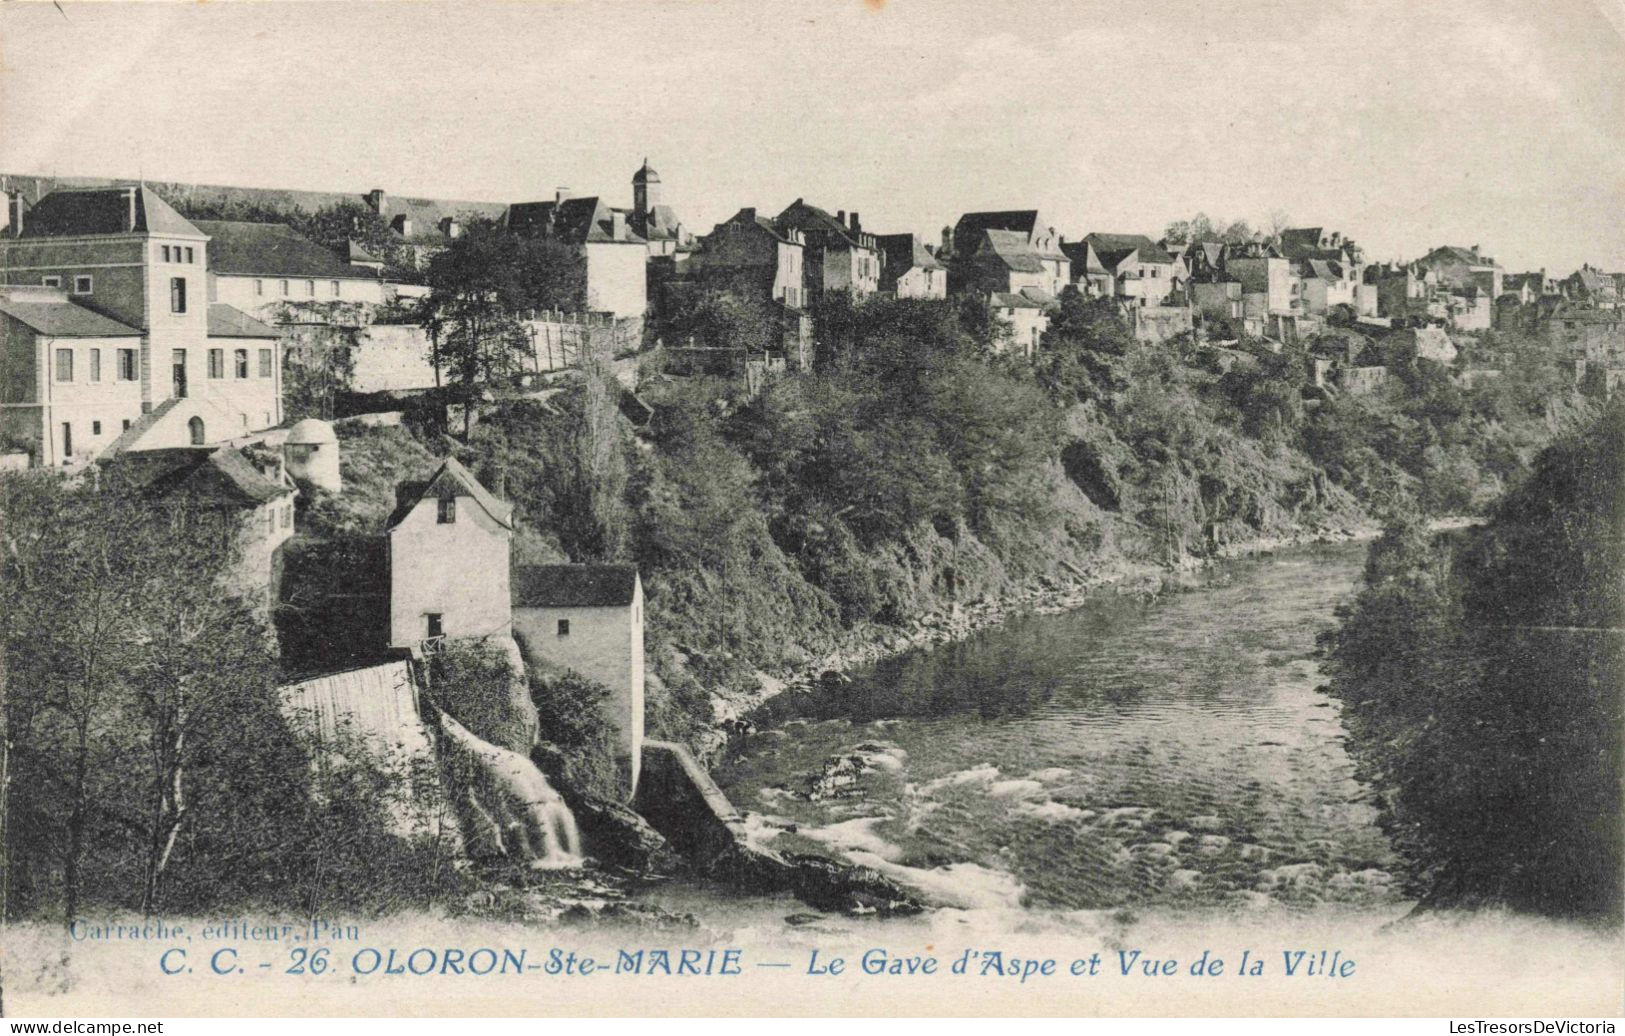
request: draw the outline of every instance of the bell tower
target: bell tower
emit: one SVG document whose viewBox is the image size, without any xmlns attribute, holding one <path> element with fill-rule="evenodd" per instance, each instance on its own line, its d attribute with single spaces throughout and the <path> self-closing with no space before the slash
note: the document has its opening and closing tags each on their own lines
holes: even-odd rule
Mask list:
<svg viewBox="0 0 1625 1036">
<path fill-rule="evenodd" d="M 660 204 L 660 176 L 649 164 L 646 157 L 643 164 L 634 174 L 632 179 L 634 202 L 634 211 L 641 225 L 655 207 Z"/>
</svg>

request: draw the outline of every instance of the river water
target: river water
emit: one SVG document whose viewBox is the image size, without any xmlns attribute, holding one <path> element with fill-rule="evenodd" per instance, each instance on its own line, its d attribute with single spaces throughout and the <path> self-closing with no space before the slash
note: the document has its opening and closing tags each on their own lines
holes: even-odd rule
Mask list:
<svg viewBox="0 0 1625 1036">
<path fill-rule="evenodd" d="M 763 845 L 830 852 L 879 869 L 945 906 L 1060 911 L 1168 905 L 1223 908 L 1329 904 L 1391 908 L 1399 902 L 1391 872 L 1394 860 L 1344 746 L 1338 703 L 1321 693 L 1314 639 L 1354 590 L 1366 548 L 1354 544 L 1310 548 L 1214 567 L 1186 591 L 1152 598 L 1106 595 L 1074 611 L 1020 617 L 963 642 L 885 660 L 838 689 L 780 696 L 757 716 L 759 731 L 716 776 Z"/>
</svg>

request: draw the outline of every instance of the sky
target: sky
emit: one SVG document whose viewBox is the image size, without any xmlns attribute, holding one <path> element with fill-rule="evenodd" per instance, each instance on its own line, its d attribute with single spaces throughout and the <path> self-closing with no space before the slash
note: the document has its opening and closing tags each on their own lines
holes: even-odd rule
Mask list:
<svg viewBox="0 0 1625 1036">
<path fill-rule="evenodd" d="M 1094 231 L 1160 234 L 1169 221 L 1194 215 L 1337 228 L 1361 243 L 1370 259 L 1415 258 L 1437 244 L 1478 245 L 1509 269 L 1566 273 L 1583 262 L 1625 271 L 1625 4 L 1620 0 L 1114 0 L 741 0 L 734 2 L 616 0 L 444 3 L 391 0 L 63 3 L 0 3 L 0 172 L 123 177 L 362 193 L 376 186 L 397 194 L 507 202 L 551 198 L 559 186 L 630 205 L 630 176 L 646 155 L 663 178 L 663 199 L 698 233 L 747 205 L 773 214 L 798 197 L 830 210 L 860 211 L 866 231 L 937 234 L 963 211 L 1035 207 L 1068 239 Z"/>
</svg>

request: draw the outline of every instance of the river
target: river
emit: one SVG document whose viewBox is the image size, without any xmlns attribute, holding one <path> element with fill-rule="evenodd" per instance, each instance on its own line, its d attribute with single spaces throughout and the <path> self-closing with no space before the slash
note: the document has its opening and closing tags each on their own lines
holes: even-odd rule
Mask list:
<svg viewBox="0 0 1625 1036">
<path fill-rule="evenodd" d="M 1185 591 L 1152 598 L 1106 595 L 1074 611 L 1020 617 L 959 643 L 899 656 L 855 674 L 848 686 L 775 698 L 756 717 L 760 729 L 715 776 L 765 845 L 830 852 L 875 867 L 947 906 L 1051 911 L 1159 905 L 1241 907 L 1335 903 L 1358 907 L 1397 906 L 1392 855 L 1344 746 L 1338 703 L 1321 693 L 1315 634 L 1335 623 L 1334 608 L 1353 593 L 1365 552 L 1363 544 L 1302 549 L 1213 567 Z"/>
</svg>

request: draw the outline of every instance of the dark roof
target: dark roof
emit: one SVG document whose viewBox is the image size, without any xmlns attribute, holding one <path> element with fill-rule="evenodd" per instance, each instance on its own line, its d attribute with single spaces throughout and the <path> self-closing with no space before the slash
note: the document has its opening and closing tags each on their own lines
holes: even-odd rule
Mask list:
<svg viewBox="0 0 1625 1036">
<path fill-rule="evenodd" d="M 153 181 L 148 180 L 146 187 L 185 204 L 205 206 L 253 205 L 288 215 L 297 212 L 311 214 L 340 205 L 369 205 L 369 193 L 321 192 Z M 466 220 L 476 215 L 501 220 L 507 206 L 501 203 L 409 197 L 385 193 L 382 217 L 388 223 L 404 215 L 413 221 L 411 235 L 396 233 L 413 244 L 436 245 L 449 241 L 440 224 L 447 218 Z M 38 197 L 45 191 L 63 188 L 101 188 L 118 185 L 118 181 L 102 178 L 21 176 L 4 173 L 0 179 L 12 193 Z"/>
<path fill-rule="evenodd" d="M 835 244 L 839 247 L 873 247 L 862 240 L 863 235 L 829 213 L 798 198 L 776 217 L 776 222 L 781 230 L 788 228 L 800 229 L 807 237 L 808 244 Z"/>
<path fill-rule="evenodd" d="M 397 489 L 397 505 L 386 523 L 386 528 L 393 528 L 425 498 L 448 499 L 460 496 L 471 496 L 494 521 L 505 527 L 512 528 L 512 505 L 497 499 L 461 464 L 454 458 L 447 458 L 428 480 L 403 482 Z"/>
<path fill-rule="evenodd" d="M 515 231 L 547 237 L 572 245 L 588 243 L 646 243 L 633 228 L 629 216 L 625 221 L 621 237 L 614 234 L 613 215 L 617 210 L 596 197 L 566 198 L 561 202 L 534 202 L 517 204 L 509 207 L 507 218 L 508 226 Z"/>
<path fill-rule="evenodd" d="M 26 298 L 0 293 L 0 311 L 26 325 L 38 333 L 61 337 L 140 337 L 141 331 L 63 298 Z"/>
<path fill-rule="evenodd" d="M 992 306 L 1001 308 L 1042 309 L 1047 308 L 1044 302 L 1031 297 L 1023 292 L 992 292 L 989 297 L 989 301 Z"/>
<path fill-rule="evenodd" d="M 982 241 L 987 247 L 974 249 L 972 254 L 988 254 L 995 257 L 1010 270 L 1018 272 L 1041 273 L 1046 269 L 1038 254 L 1030 245 L 1025 235 L 1019 232 L 988 229 L 982 232 Z"/>
<path fill-rule="evenodd" d="M 306 238 L 285 224 L 229 221 L 196 221 L 196 226 L 211 237 L 207 249 L 210 272 L 222 275 L 253 275 L 274 277 L 378 279 L 375 272 L 351 266 L 336 255 Z"/>
<path fill-rule="evenodd" d="M 757 210 L 752 207 L 746 207 L 713 229 L 713 234 L 726 226 L 753 227 L 765 231 L 780 242 L 800 245 L 801 242 L 791 240 L 772 219 L 758 215 Z"/>
<path fill-rule="evenodd" d="M 956 243 L 963 232 L 972 241 L 978 232 L 985 230 L 999 230 L 1017 232 L 1030 238 L 1038 224 L 1039 215 L 1037 210 L 1006 210 L 1002 211 L 974 212 L 963 214 L 955 225 L 954 236 Z"/>
<path fill-rule="evenodd" d="M 672 207 L 667 205 L 655 205 L 649 210 L 645 217 L 640 217 L 634 212 L 629 217 L 632 221 L 634 230 L 647 240 L 668 240 L 680 237 L 681 222 Z"/>
<path fill-rule="evenodd" d="M 1495 266 L 1494 260 L 1488 257 L 1483 256 L 1474 249 L 1457 246 L 1441 246 L 1429 252 L 1419 262 L 1426 264 L 1441 260 L 1449 260 L 1472 266 Z"/>
<path fill-rule="evenodd" d="M 147 493 L 158 497 L 182 494 L 190 498 L 230 507 L 256 507 L 294 492 L 293 486 L 264 474 L 246 459 L 240 450 L 230 447 L 182 447 L 119 453 L 111 462 L 133 475 Z"/>
<path fill-rule="evenodd" d="M 1096 250 L 1102 260 L 1114 266 L 1131 251 L 1138 251 L 1139 262 L 1172 264 L 1175 258 L 1165 249 L 1145 235 L 1102 233 L 1087 234 L 1084 240 Z"/>
<path fill-rule="evenodd" d="M 520 566 L 512 572 L 512 604 L 517 607 L 556 608 L 625 607 L 632 603 L 638 576 L 637 567 L 629 565 L 581 564 L 575 565 Z"/>
<path fill-rule="evenodd" d="M 645 158 L 642 165 L 634 174 L 632 180 L 634 184 L 660 181 L 659 174 L 650 166 L 647 158 Z"/>
<path fill-rule="evenodd" d="M 894 282 L 915 268 L 934 270 L 943 269 L 942 265 L 925 245 L 922 238 L 915 234 L 894 234 L 890 235 L 877 235 L 876 241 L 884 254 L 884 277 Z"/>
<path fill-rule="evenodd" d="M 199 237 L 203 234 L 147 186 L 126 186 L 83 189 L 57 189 L 35 202 L 28 211 L 19 236 L 24 238 L 142 233 L 157 233 Z"/>
<path fill-rule="evenodd" d="M 207 315 L 207 333 L 209 338 L 279 338 L 279 331 L 259 321 L 233 306 L 223 303 L 209 303 Z"/>
</svg>

